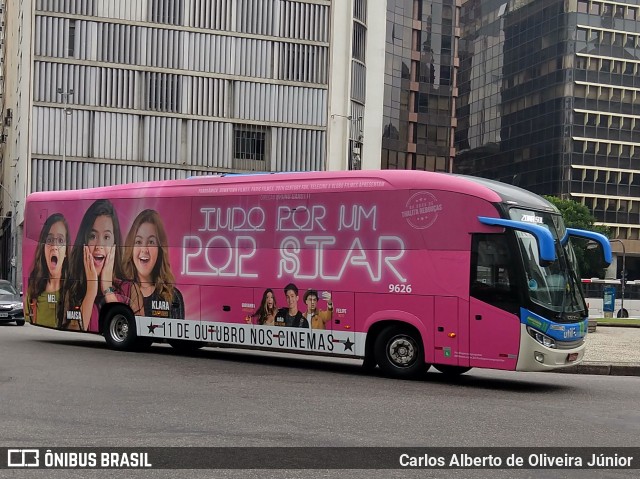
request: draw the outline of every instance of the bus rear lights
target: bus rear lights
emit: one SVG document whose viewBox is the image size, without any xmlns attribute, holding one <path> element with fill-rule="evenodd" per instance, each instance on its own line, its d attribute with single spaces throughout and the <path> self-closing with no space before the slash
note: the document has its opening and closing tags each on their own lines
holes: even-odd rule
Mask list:
<svg viewBox="0 0 640 479">
<path fill-rule="evenodd" d="M 448 337 L 451 338 L 455 338 L 457 336 L 456 333 L 452 332 L 450 333 L 448 333 Z"/>
<path fill-rule="evenodd" d="M 530 335 L 538 342 L 544 346 L 548 348 L 554 349 L 556 348 L 556 344 L 555 340 L 548 336 L 528 326 L 527 329 Z"/>
<path fill-rule="evenodd" d="M 540 363 L 544 363 L 544 354 L 536 351 L 535 353 L 534 351 L 534 357 L 536 361 Z"/>
</svg>

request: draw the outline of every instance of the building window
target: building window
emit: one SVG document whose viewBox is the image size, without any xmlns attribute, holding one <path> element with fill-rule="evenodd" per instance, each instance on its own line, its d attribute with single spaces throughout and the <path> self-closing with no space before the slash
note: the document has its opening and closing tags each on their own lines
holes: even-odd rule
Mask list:
<svg viewBox="0 0 640 479">
<path fill-rule="evenodd" d="M 67 55 L 69 57 L 75 57 L 75 48 L 76 26 L 76 20 L 69 20 L 68 40 Z"/>
<path fill-rule="evenodd" d="M 579 0 L 578 3 L 578 12 L 581 13 L 588 13 L 588 2 L 585 0 Z"/>
<path fill-rule="evenodd" d="M 367 4 L 367 0 L 354 0 L 354 8 L 353 12 L 354 18 L 366 24 Z"/>
<path fill-rule="evenodd" d="M 183 0 L 157 0 L 150 3 L 149 13 L 151 22 L 178 25 L 182 25 L 182 16 L 184 11 Z"/>
<path fill-rule="evenodd" d="M 352 53 L 352 58 L 360 61 L 365 62 L 366 36 L 366 28 L 362 25 L 356 22 L 354 22 Z"/>
<path fill-rule="evenodd" d="M 578 28 L 577 31 L 577 40 L 579 41 L 586 42 L 587 40 L 587 30 L 582 28 Z"/>
<path fill-rule="evenodd" d="M 627 35 L 626 38 L 625 47 L 627 48 L 631 48 L 631 49 L 635 48 L 636 38 L 634 35 Z"/>
<path fill-rule="evenodd" d="M 180 87 L 180 77 L 177 75 L 150 72 L 145 73 L 147 80 L 147 109 L 157 111 L 178 112 L 180 107 L 179 105 Z"/>
<path fill-rule="evenodd" d="M 243 125 L 236 125 L 234 132 L 234 168 L 251 171 L 267 171 L 268 167 L 267 163 L 268 157 L 267 138 L 267 129 L 263 127 Z"/>
</svg>

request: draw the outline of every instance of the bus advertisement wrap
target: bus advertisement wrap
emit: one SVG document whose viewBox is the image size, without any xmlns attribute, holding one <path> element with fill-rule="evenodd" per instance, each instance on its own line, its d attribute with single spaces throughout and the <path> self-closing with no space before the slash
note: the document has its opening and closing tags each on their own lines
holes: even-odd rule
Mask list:
<svg viewBox="0 0 640 479">
<path fill-rule="evenodd" d="M 529 233 L 481 223 L 478 218 L 500 216 L 501 195 L 478 183 L 449 175 L 385 172 L 350 174 L 344 172 L 201 178 L 29 195 L 25 215 L 25 311 L 30 322 L 40 326 L 104 334 L 110 346 L 124 350 L 158 340 L 197 347 L 205 343 L 359 357 L 374 355 L 377 363 L 386 354 L 393 368 L 404 371 L 430 364 L 464 368 L 484 366 L 514 370 L 522 343 L 522 329 L 529 324 L 519 309 L 528 303 L 518 286 L 526 283 L 542 307 L 528 314 L 546 324 L 545 311 L 571 302 L 554 298 L 548 267 L 521 264 L 520 248 L 536 256 L 540 240 Z M 544 215 L 524 214 L 521 203 L 517 215 L 553 225 L 552 209 Z M 578 297 L 575 324 L 586 318 Z M 563 278 L 565 290 L 570 273 L 560 270 L 553 276 Z M 481 328 L 477 318 L 488 316 Z M 530 192 L 525 197 L 543 202 Z"/>
</svg>

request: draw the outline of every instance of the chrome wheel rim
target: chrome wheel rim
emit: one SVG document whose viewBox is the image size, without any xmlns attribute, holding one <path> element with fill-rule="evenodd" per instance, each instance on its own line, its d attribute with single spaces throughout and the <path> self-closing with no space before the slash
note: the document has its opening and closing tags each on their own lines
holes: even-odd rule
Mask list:
<svg viewBox="0 0 640 479">
<path fill-rule="evenodd" d="M 414 340 L 410 337 L 402 335 L 403 336 L 397 336 L 391 339 L 388 344 L 387 353 L 388 358 L 393 365 L 400 368 L 410 367 L 417 360 L 418 348 Z"/>
<path fill-rule="evenodd" d="M 124 342 L 129 334 L 129 325 L 126 317 L 122 315 L 117 315 L 110 323 L 110 328 L 109 330 L 111 338 L 116 342 Z"/>
</svg>

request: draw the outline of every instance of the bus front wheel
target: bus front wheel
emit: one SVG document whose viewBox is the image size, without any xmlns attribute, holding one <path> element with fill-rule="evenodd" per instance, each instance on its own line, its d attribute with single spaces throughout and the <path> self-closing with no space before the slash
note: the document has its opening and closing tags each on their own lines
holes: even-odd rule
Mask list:
<svg viewBox="0 0 640 479">
<path fill-rule="evenodd" d="M 135 319 L 132 313 L 128 308 L 121 306 L 114 306 L 108 312 L 104 324 L 104 336 L 107 344 L 111 349 L 128 351 L 135 350 L 137 345 L 137 336 Z"/>
<path fill-rule="evenodd" d="M 391 377 L 404 378 L 416 376 L 417 374 L 425 371 L 424 352 L 418 332 L 406 327 L 393 326 L 389 326 L 381 332 L 376 339 L 374 348 L 376 361 L 383 373 Z"/>
</svg>

